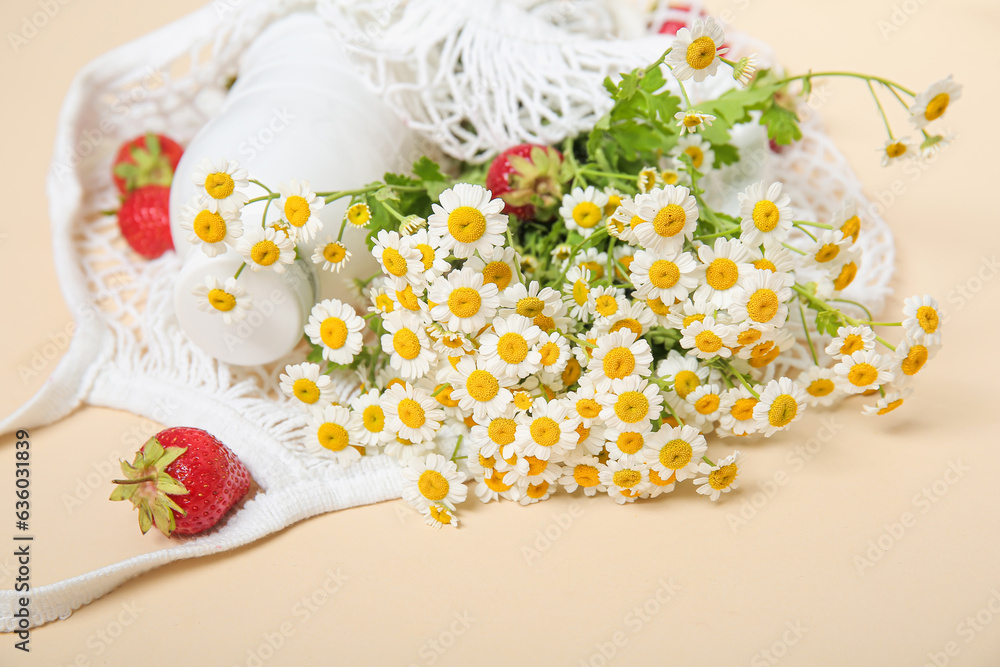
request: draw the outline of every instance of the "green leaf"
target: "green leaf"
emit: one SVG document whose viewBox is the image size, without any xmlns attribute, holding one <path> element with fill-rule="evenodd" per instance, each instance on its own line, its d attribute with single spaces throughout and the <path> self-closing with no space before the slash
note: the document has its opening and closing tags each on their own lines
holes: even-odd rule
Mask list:
<svg viewBox="0 0 1000 667">
<path fill-rule="evenodd" d="M 739 161 L 739 150 L 734 146 L 730 144 L 713 145 L 713 149 L 715 156 L 713 167 L 717 169 L 725 165 L 734 164 Z"/>
<path fill-rule="evenodd" d="M 373 195 L 376 201 L 382 201 L 397 200 L 399 197 L 398 193 L 389 186 L 378 189 Z"/>
<path fill-rule="evenodd" d="M 165 473 L 160 473 L 157 477 L 156 484 L 157 490 L 163 494 L 180 495 L 185 495 L 189 493 L 185 486 L 181 483 Z"/>
<path fill-rule="evenodd" d="M 308 362 L 316 364 L 322 364 L 324 360 L 323 357 L 323 347 L 320 345 L 312 344 L 311 349 L 306 358 Z"/>
<path fill-rule="evenodd" d="M 139 507 L 139 523 L 142 534 L 146 534 L 153 523 L 153 517 L 148 504 L 143 503 Z"/>
<path fill-rule="evenodd" d="M 154 522 L 156 526 L 165 536 L 169 537 L 175 526 L 173 514 L 165 505 L 157 500 L 153 506 L 152 513 Z"/>
<path fill-rule="evenodd" d="M 780 145 L 787 145 L 800 139 L 802 135 L 798 125 L 798 118 L 796 113 L 773 102 L 763 113 L 760 120 L 760 125 L 767 125 L 768 137 Z"/>
<path fill-rule="evenodd" d="M 817 313 L 816 320 L 816 328 L 819 333 L 827 333 L 833 336 L 837 336 L 837 331 L 841 325 L 841 317 L 839 312 L 834 310 L 830 310 Z"/>
<path fill-rule="evenodd" d="M 117 485 L 110 495 L 109 500 L 114 501 L 122 501 L 130 499 L 137 489 L 138 485 L 134 484 L 124 484 L 120 485 Z"/>
<path fill-rule="evenodd" d="M 175 461 L 188 450 L 186 447 L 168 447 L 165 451 L 154 463 L 156 469 L 158 473 L 162 473 L 165 468 Z"/>
<path fill-rule="evenodd" d="M 413 174 L 419 179 L 423 181 L 446 181 L 447 179 L 442 172 L 438 163 L 423 155 L 412 167 Z"/>
</svg>

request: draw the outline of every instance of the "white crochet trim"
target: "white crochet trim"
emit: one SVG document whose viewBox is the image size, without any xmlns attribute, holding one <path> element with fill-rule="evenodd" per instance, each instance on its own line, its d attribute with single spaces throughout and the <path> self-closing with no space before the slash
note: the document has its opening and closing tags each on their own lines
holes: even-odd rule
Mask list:
<svg viewBox="0 0 1000 667">
<path fill-rule="evenodd" d="M 119 143 L 142 132 L 163 130 L 186 143 L 215 112 L 224 97 L 226 80 L 237 72 L 241 52 L 270 22 L 293 11 L 317 6 L 306 0 L 245 0 L 238 11 L 220 15 L 216 3 L 106 55 L 86 66 L 74 81 L 63 107 L 48 184 L 55 264 L 62 291 L 78 322 L 71 347 L 41 392 L 0 424 L 0 433 L 53 423 L 83 404 L 121 409 L 162 422 L 200 427 L 220 435 L 247 466 L 262 491 L 210 533 L 61 582 L 33 589 L 30 624 L 39 625 L 63 617 L 135 576 L 167 562 L 215 553 L 244 545 L 315 514 L 399 497 L 402 477 L 398 465 L 385 457 L 368 457 L 345 472 L 307 456 L 296 432 L 305 424 L 302 413 L 275 394 L 276 376 L 285 361 L 266 367 L 240 368 L 221 364 L 192 345 L 180 331 L 172 311 L 172 283 L 181 263 L 173 252 L 153 261 L 137 262 L 121 238 L 114 220 L 99 213 L 117 204 L 106 174 Z M 602 88 L 603 78 L 655 60 L 669 42 L 661 36 L 625 41 L 595 37 L 603 3 L 587 2 L 592 11 L 579 20 L 554 21 L 536 6 L 531 17 L 516 7 L 488 0 L 412 0 L 393 13 L 400 0 L 321 0 L 316 8 L 345 42 L 374 85 L 411 125 L 455 158 L 483 161 L 511 144 L 527 141 L 554 143 L 588 128 L 610 107 Z M 814 117 L 803 125 L 804 139 L 772 160 L 768 170 L 785 183 L 798 207 L 824 219 L 847 197 L 855 197 L 861 210 L 870 210 L 855 176 Z M 860 241 L 866 260 L 851 292 L 879 309 L 887 293 L 894 255 L 891 233 L 881 219 L 869 216 Z M 1 591 L 0 630 L 14 631 L 15 592 Z M 734 52 L 769 50 L 737 33 L 728 33 Z M 97 127 L 105 135 L 87 155 L 81 155 Z M 343 401 L 356 389 L 347 378 L 340 385 Z M 163 78 L 156 86 L 142 83 L 153 71 Z M 657 9 L 657 26 L 672 10 Z M 716 94 L 708 83 L 700 94 Z"/>
</svg>

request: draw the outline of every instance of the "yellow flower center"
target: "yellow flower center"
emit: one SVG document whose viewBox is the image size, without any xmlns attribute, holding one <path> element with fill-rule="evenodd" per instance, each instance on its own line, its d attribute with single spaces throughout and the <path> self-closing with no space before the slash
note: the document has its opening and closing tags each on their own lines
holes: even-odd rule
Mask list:
<svg viewBox="0 0 1000 667">
<path fill-rule="evenodd" d="M 257 264 L 261 266 L 270 266 L 279 260 L 281 251 L 277 244 L 272 241 L 265 239 L 254 244 L 250 253 L 251 259 Z"/>
<path fill-rule="evenodd" d="M 790 394 L 783 394 L 778 396 L 773 400 L 768 412 L 768 420 L 770 425 L 776 427 L 783 427 L 788 425 L 796 417 L 798 410 L 798 406 L 796 400 Z"/>
<path fill-rule="evenodd" d="M 397 290 L 395 293 L 398 301 L 403 308 L 413 311 L 418 311 L 420 308 L 420 303 L 418 297 L 413 292 L 411 285 L 407 285 L 403 290 Z"/>
<path fill-rule="evenodd" d="M 394 351 L 402 358 L 408 360 L 412 360 L 418 357 L 421 349 L 419 338 L 415 332 L 406 328 L 397 331 L 393 336 L 392 342 Z"/>
<path fill-rule="evenodd" d="M 539 327 L 543 332 L 549 332 L 555 329 L 555 322 L 553 318 L 543 314 L 540 314 L 534 318 L 533 323 L 534 325 Z"/>
<path fill-rule="evenodd" d="M 321 425 L 318 429 L 317 434 L 317 438 L 321 446 L 331 451 L 339 452 L 345 449 L 349 444 L 349 435 L 346 429 L 342 425 L 328 422 Z"/>
<path fill-rule="evenodd" d="M 585 419 L 594 419 L 598 417 L 601 409 L 600 405 L 595 399 L 579 399 L 576 403 L 576 409 L 578 414 Z"/>
<path fill-rule="evenodd" d="M 486 232 L 487 222 L 484 214 L 474 207 L 463 206 L 456 209 L 449 214 L 447 223 L 450 234 L 460 243 L 472 244 L 478 241 Z"/>
<path fill-rule="evenodd" d="M 334 242 L 325 245 L 323 252 L 323 256 L 325 260 L 333 264 L 338 264 L 346 258 L 346 248 L 342 244 Z"/>
<path fill-rule="evenodd" d="M 638 179 L 638 187 L 641 192 L 647 192 L 655 187 L 657 178 L 657 173 L 652 170 L 644 170 L 640 172 Z"/>
<path fill-rule="evenodd" d="M 593 429 L 585 427 L 582 423 L 577 426 L 576 431 L 578 437 L 577 446 L 581 445 L 590 438 L 591 430 Z"/>
<path fill-rule="evenodd" d="M 924 116 L 926 120 L 931 121 L 935 120 L 943 115 L 949 106 L 950 101 L 950 97 L 948 93 L 940 93 L 930 100 L 925 110 Z"/>
<path fill-rule="evenodd" d="M 845 238 L 850 237 L 852 238 L 852 242 L 856 242 L 860 232 L 860 226 L 861 226 L 859 217 L 855 215 L 844 222 L 840 229 Z"/>
<path fill-rule="evenodd" d="M 660 176 L 664 183 L 669 185 L 673 185 L 677 183 L 679 179 L 679 174 L 675 171 L 663 171 Z"/>
<path fill-rule="evenodd" d="M 341 319 L 336 317 L 328 317 L 320 324 L 320 333 L 323 344 L 332 349 L 340 349 L 346 342 L 348 335 L 348 329 L 345 322 Z"/>
<path fill-rule="evenodd" d="M 775 264 L 766 258 L 762 258 L 753 262 L 753 266 L 757 269 L 762 270 L 767 270 L 772 272 L 777 273 L 777 269 Z"/>
<path fill-rule="evenodd" d="M 885 150 L 887 157 L 894 159 L 904 155 L 907 151 L 907 146 L 902 142 L 897 142 L 888 145 Z"/>
<path fill-rule="evenodd" d="M 609 317 L 618 312 L 618 303 L 614 296 L 610 295 L 602 295 L 595 300 L 595 308 L 599 314 L 605 317 Z"/>
<path fill-rule="evenodd" d="M 206 191 L 213 199 L 224 199 L 233 194 L 235 187 L 235 183 L 229 174 L 222 172 L 215 172 L 207 176 L 204 185 Z"/>
<path fill-rule="evenodd" d="M 909 350 L 906 357 L 901 363 L 901 368 L 904 373 L 909 376 L 914 375 L 920 371 L 927 361 L 929 356 L 927 348 L 922 345 L 913 345 Z"/>
<path fill-rule="evenodd" d="M 438 403 L 446 407 L 457 407 L 460 402 L 452 398 L 453 387 L 444 385 L 438 385 L 435 389 L 436 396 L 435 397 Z"/>
<path fill-rule="evenodd" d="M 594 487 L 599 485 L 599 473 L 596 467 L 584 464 L 580 464 L 574 468 L 573 477 L 579 486 L 586 488 Z"/>
<path fill-rule="evenodd" d="M 631 469 L 625 469 L 614 472 L 612 480 L 614 485 L 623 489 L 630 489 L 640 483 L 642 476 L 639 471 Z"/>
<path fill-rule="evenodd" d="M 579 362 L 574 358 L 570 358 L 567 363 L 567 365 L 562 374 L 561 378 L 565 387 L 568 387 L 576 383 L 582 375 L 582 368 Z"/>
<path fill-rule="evenodd" d="M 858 387 L 863 387 L 871 385 L 877 380 L 878 372 L 876 368 L 868 363 L 859 363 L 852 366 L 848 373 L 848 380 L 854 385 Z"/>
<path fill-rule="evenodd" d="M 696 146 L 688 146 L 683 152 L 690 157 L 692 164 L 696 169 L 700 169 L 701 166 L 704 160 L 704 153 L 700 147 Z"/>
<path fill-rule="evenodd" d="M 715 394 L 707 394 L 696 400 L 694 407 L 699 414 L 706 415 L 712 414 L 714 412 L 719 408 L 720 400 L 719 396 Z"/>
<path fill-rule="evenodd" d="M 656 314 L 662 316 L 669 315 L 670 311 L 669 307 L 658 297 L 657 298 L 647 299 L 647 306 Z"/>
<path fill-rule="evenodd" d="M 675 375 L 674 382 L 674 391 L 682 398 L 686 398 L 686 396 L 700 386 L 700 380 L 697 374 L 688 370 L 682 370 Z"/>
<path fill-rule="evenodd" d="M 386 293 L 380 293 L 376 295 L 374 305 L 379 312 L 390 313 L 394 311 L 394 305 L 392 300 Z"/>
<path fill-rule="evenodd" d="M 603 215 L 602 209 L 592 202 L 582 202 L 574 207 L 572 214 L 573 219 L 576 224 L 583 228 L 588 229 L 595 227 L 600 221 Z"/>
<path fill-rule="evenodd" d="M 676 473 L 672 473 L 666 478 L 661 477 L 659 473 L 655 470 L 651 469 L 649 471 L 649 481 L 653 484 L 661 487 L 668 486 L 676 482 Z"/>
<path fill-rule="evenodd" d="M 720 290 L 725 290 L 729 289 L 735 285 L 738 279 L 739 275 L 737 264 L 731 260 L 726 258 L 717 258 L 710 263 L 706 268 L 706 281 L 713 289 Z"/>
<path fill-rule="evenodd" d="M 760 339 L 762 335 L 762 332 L 756 329 L 751 328 L 741 332 L 737 336 L 737 345 L 742 346 L 751 345 Z"/>
<path fill-rule="evenodd" d="M 609 199 L 607 204 L 604 208 L 604 215 L 609 216 L 613 214 L 622 203 L 621 195 L 613 195 L 609 195 Z M 618 227 L 618 231 L 621 232 L 624 226 L 621 223 L 616 221 L 616 226 Z"/>
<path fill-rule="evenodd" d="M 705 318 L 704 314 L 699 313 L 697 314 L 689 315 L 682 320 L 682 328 L 686 328 L 696 321 L 703 322 Z"/>
<path fill-rule="evenodd" d="M 529 428 L 530 434 L 534 442 L 544 447 L 551 447 L 555 445 L 560 441 L 561 435 L 561 430 L 558 423 L 550 417 L 540 417 L 533 420 Z"/>
<path fill-rule="evenodd" d="M 648 416 L 649 410 L 649 402 L 647 398 L 643 393 L 635 391 L 626 391 L 619 395 L 614 406 L 615 413 L 622 422 L 630 424 L 640 422 Z"/>
<path fill-rule="evenodd" d="M 779 308 L 780 302 L 775 292 L 767 288 L 763 288 L 755 291 L 748 300 L 747 307 L 748 314 L 753 321 L 760 323 L 766 323 L 773 319 L 776 315 Z"/>
<path fill-rule="evenodd" d="M 902 405 L 905 399 L 897 399 L 887 404 L 876 413 L 879 415 L 883 415 L 888 413 L 894 410 Z"/>
<path fill-rule="evenodd" d="M 632 352 L 627 347 L 618 347 L 609 351 L 605 356 L 603 360 L 603 371 L 606 377 L 613 379 L 625 378 L 631 375 L 635 369 L 636 361 Z"/>
<path fill-rule="evenodd" d="M 448 298 L 448 306 L 450 311 L 455 315 L 461 318 L 467 318 L 475 316 L 479 312 L 481 305 L 481 296 L 475 289 L 468 287 L 460 287 L 452 291 Z"/>
<path fill-rule="evenodd" d="M 532 399 L 530 394 L 525 391 L 518 391 L 514 393 L 513 401 L 515 406 L 520 410 L 526 410 L 530 408 L 532 404 Z"/>
<path fill-rule="evenodd" d="M 428 509 L 429 516 L 434 520 L 443 525 L 449 525 L 452 521 L 452 515 L 446 508 L 435 505 L 431 505 Z"/>
<path fill-rule="evenodd" d="M 223 312 L 227 312 L 233 310 L 236 305 L 236 298 L 231 294 L 221 289 L 213 289 L 208 292 L 207 298 L 210 305 L 217 310 Z"/>
<path fill-rule="evenodd" d="M 487 429 L 488 437 L 497 444 L 503 446 L 511 444 L 515 438 L 516 428 L 517 424 L 514 420 L 505 418 L 497 418 L 490 423 Z"/>
<path fill-rule="evenodd" d="M 487 371 L 483 370 L 475 370 L 469 376 L 466 382 L 466 389 L 469 395 L 475 400 L 479 402 L 486 402 L 490 401 L 497 396 L 500 387 L 497 378 Z"/>
<path fill-rule="evenodd" d="M 695 335 L 695 343 L 697 348 L 703 352 L 710 353 L 714 353 L 723 347 L 723 340 L 716 334 L 709 330 L 704 330 Z"/>
<path fill-rule="evenodd" d="M 645 219 L 637 215 L 638 216 L 633 216 L 630 222 L 630 227 L 634 230 L 641 224 L 647 222 Z"/>
<path fill-rule="evenodd" d="M 738 421 L 745 421 L 751 419 L 753 416 L 753 410 L 759 401 L 755 398 L 739 398 L 734 404 L 729 413 Z"/>
<path fill-rule="evenodd" d="M 316 383 L 310 379 L 304 378 L 299 378 L 293 384 L 293 395 L 301 401 L 308 404 L 314 404 L 321 398 L 321 393 Z"/>
<path fill-rule="evenodd" d="M 716 490 L 722 490 L 728 488 L 733 482 L 738 474 L 738 470 L 736 464 L 729 464 L 709 474 L 709 483 L 712 488 Z"/>
<path fill-rule="evenodd" d="M 518 315 L 532 319 L 542 313 L 545 305 L 543 301 L 536 297 L 529 296 L 518 300 L 516 307 L 516 311 Z"/>
<path fill-rule="evenodd" d="M 687 114 L 683 119 L 683 125 L 687 128 L 695 128 L 702 124 L 702 119 L 698 115 L 692 114 Z"/>
<path fill-rule="evenodd" d="M 401 421 L 405 426 L 412 428 L 421 428 L 426 422 L 425 410 L 416 400 L 409 398 L 403 398 L 398 405 L 398 414 Z"/>
<path fill-rule="evenodd" d="M 500 261 L 495 261 L 486 265 L 482 271 L 484 283 L 491 283 L 496 285 L 500 291 L 505 290 L 511 283 L 513 276 L 512 270 L 510 266 L 504 262 Z"/>
<path fill-rule="evenodd" d="M 645 440 L 641 433 L 635 432 L 629 432 L 627 431 L 620 434 L 616 440 L 616 444 L 621 451 L 628 455 L 633 455 L 637 453 L 643 448 Z"/>
<path fill-rule="evenodd" d="M 717 48 L 715 43 L 709 36 L 702 36 L 692 41 L 687 50 L 686 57 L 686 61 L 689 66 L 694 69 L 699 70 L 705 69 L 711 65 L 716 56 Z"/>
<path fill-rule="evenodd" d="M 604 275 L 604 267 L 600 264 L 594 261 L 590 261 L 586 262 L 582 262 L 578 267 L 589 270 L 595 280 L 600 280 Z"/>
<path fill-rule="evenodd" d="M 815 255 L 815 260 L 819 263 L 826 263 L 835 259 L 839 255 L 840 247 L 836 244 L 825 244 L 819 248 Z"/>
<path fill-rule="evenodd" d="M 447 497 L 450 489 L 449 481 L 439 472 L 435 470 L 424 470 L 418 479 L 418 489 L 423 496 L 429 500 L 437 502 L 442 500 Z"/>
<path fill-rule="evenodd" d="M 309 204 L 306 199 L 300 196 L 293 195 L 287 198 L 284 207 L 284 211 L 286 218 L 291 225 L 297 228 L 301 228 L 307 223 L 311 216 L 311 212 Z"/>
<path fill-rule="evenodd" d="M 582 306 L 587 303 L 590 290 L 589 284 L 581 278 L 574 283 L 572 292 L 574 301 L 578 306 Z"/>
<path fill-rule="evenodd" d="M 510 489 L 511 485 L 506 484 L 502 481 L 503 475 L 496 473 L 489 477 L 485 477 L 483 481 L 489 489 L 498 493 L 504 492 Z"/>
<path fill-rule="evenodd" d="M 643 333 L 643 327 L 635 318 L 624 318 L 619 320 L 612 325 L 609 330 L 610 333 L 614 333 L 623 329 L 628 329 L 640 337 Z"/>
<path fill-rule="evenodd" d="M 408 262 L 399 251 L 394 248 L 388 247 L 383 250 L 382 257 L 382 261 L 385 268 L 391 275 L 398 277 L 402 277 L 406 275 L 408 271 Z"/>
<path fill-rule="evenodd" d="M 378 405 L 373 404 L 365 408 L 362 414 L 363 423 L 366 429 L 373 433 L 378 433 L 382 432 L 385 426 L 384 410 Z"/>
<path fill-rule="evenodd" d="M 527 341 L 521 334 L 515 333 L 506 333 L 498 340 L 497 347 L 498 354 L 502 360 L 509 364 L 519 364 L 525 360 L 529 351 Z"/>
<path fill-rule="evenodd" d="M 371 213 L 369 207 L 363 203 L 358 203 L 351 206 L 346 213 L 347 220 L 353 225 L 360 227 L 365 225 L 371 220 Z"/>
<path fill-rule="evenodd" d="M 929 334 L 935 333 L 939 325 L 939 317 L 937 312 L 932 306 L 922 306 L 917 309 L 916 316 L 917 321 L 922 330 Z"/>
<path fill-rule="evenodd" d="M 678 470 L 683 468 L 690 462 L 693 457 L 693 449 L 690 443 L 682 439 L 673 439 L 666 443 L 660 450 L 658 457 L 660 463 L 666 468 L 673 470 Z"/>
<path fill-rule="evenodd" d="M 816 397 L 823 397 L 827 396 L 833 392 L 835 388 L 834 382 L 828 379 L 821 378 L 813 381 L 810 384 L 806 389 L 809 394 Z"/>
<path fill-rule="evenodd" d="M 839 275 L 834 281 L 834 288 L 839 291 L 844 289 L 853 282 L 857 274 L 858 268 L 855 262 L 849 262 L 843 266 Z"/>
<path fill-rule="evenodd" d="M 193 230 L 198 238 L 207 243 L 217 243 L 223 241 L 227 234 L 227 226 L 225 220 L 220 214 L 211 212 L 207 210 L 203 210 L 196 215 L 192 225 Z"/>
<path fill-rule="evenodd" d="M 541 355 L 541 364 L 546 367 L 551 366 L 558 362 L 559 358 L 561 355 L 561 349 L 557 343 L 550 341 L 543 345 L 539 351 Z"/>
<path fill-rule="evenodd" d="M 780 212 L 777 206 L 771 200 L 761 200 L 755 204 L 752 214 L 752 221 L 758 230 L 765 233 L 773 231 L 777 226 L 780 220 Z"/>
<path fill-rule="evenodd" d="M 679 280 L 680 276 L 680 271 L 676 264 L 668 260 L 656 260 L 649 269 L 649 278 L 654 287 L 661 289 L 669 289 L 675 286 Z"/>
<path fill-rule="evenodd" d="M 421 260 L 425 271 L 429 271 L 432 267 L 436 256 L 435 251 L 432 247 L 426 244 L 418 244 L 416 247 L 421 254 Z"/>
<path fill-rule="evenodd" d="M 671 204 L 659 210 L 653 220 L 654 229 L 659 236 L 666 238 L 670 238 L 682 232 L 687 222 L 687 215 L 685 210 L 680 206 L 675 204 Z"/>
<path fill-rule="evenodd" d="M 529 485 L 526 491 L 527 496 L 533 499 L 539 499 L 544 497 L 548 491 L 550 484 L 546 481 L 540 482 L 542 483 Z"/>
<path fill-rule="evenodd" d="M 864 340 L 860 335 L 854 334 L 850 334 L 845 337 L 840 349 L 840 355 L 848 356 L 864 348 Z"/>
</svg>

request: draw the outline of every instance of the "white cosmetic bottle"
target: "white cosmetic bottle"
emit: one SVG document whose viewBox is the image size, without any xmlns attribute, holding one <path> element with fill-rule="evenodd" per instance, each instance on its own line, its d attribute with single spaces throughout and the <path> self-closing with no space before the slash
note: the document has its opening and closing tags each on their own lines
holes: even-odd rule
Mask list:
<svg viewBox="0 0 1000 667">
<path fill-rule="evenodd" d="M 292 179 L 308 180 L 314 192 L 352 189 L 380 179 L 386 171 L 407 170 L 415 151 L 415 137 L 386 105 L 369 91 L 323 22 L 312 12 L 297 12 L 275 22 L 257 38 L 244 55 L 238 77 L 220 113 L 203 128 L 186 149 L 175 175 L 169 204 L 174 245 L 185 261 L 175 284 L 174 305 L 180 327 L 192 342 L 222 362 L 238 365 L 268 364 L 288 354 L 301 339 L 312 305 L 320 298 L 337 298 L 351 302 L 350 279 L 371 277 L 380 268 L 365 246 L 366 229 L 347 229 L 343 241 L 353 256 L 340 275 L 318 270 L 310 259 L 316 243 L 338 233 L 348 200 L 330 203 L 317 213 L 324 226 L 313 243 L 299 245 L 300 258 L 285 272 L 243 270 L 238 283 L 253 296 L 253 308 L 243 321 L 226 326 L 218 312 L 201 310 L 192 291 L 210 275 L 222 281 L 236 274 L 243 260 L 234 249 L 211 259 L 187 240 L 188 233 L 178 227 L 180 211 L 198 191 L 190 173 L 204 157 L 236 159 L 254 178 L 273 188 Z M 264 202 L 247 205 L 242 212 L 244 230 L 261 224 Z M 272 201 L 266 219 L 269 225 L 283 217 L 280 208 Z M 265 193 L 252 183 L 248 192 L 251 199 Z"/>
</svg>

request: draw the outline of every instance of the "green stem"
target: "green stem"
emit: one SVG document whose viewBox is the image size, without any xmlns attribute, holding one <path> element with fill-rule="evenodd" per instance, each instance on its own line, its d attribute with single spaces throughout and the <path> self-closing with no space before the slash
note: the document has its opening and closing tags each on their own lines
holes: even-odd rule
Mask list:
<svg viewBox="0 0 1000 667">
<path fill-rule="evenodd" d="M 703 460 L 711 466 L 715 467 L 716 464 L 710 459 L 706 456 L 708 455 L 703 455 L 702 460 Z"/>
<path fill-rule="evenodd" d="M 404 216 L 386 201 L 380 199 L 379 203 L 386 209 L 386 211 L 400 222 L 402 222 L 405 220 L 405 216 Z"/>
<path fill-rule="evenodd" d="M 607 228 L 604 227 L 594 232 L 588 237 L 585 238 L 575 246 L 571 250 L 565 269 L 561 273 L 555 284 L 561 288 L 577 254 L 585 246 L 594 242 L 604 236 L 608 234 Z"/>
<path fill-rule="evenodd" d="M 801 255 L 806 255 L 807 253 L 793 246 L 786 243 L 782 243 L 782 246 L 797 253 Z"/>
<path fill-rule="evenodd" d="M 896 351 L 896 347 L 885 340 L 880 336 L 876 335 L 876 340 L 883 345 L 889 349 L 894 352 Z"/>
<path fill-rule="evenodd" d="M 339 232 L 337 238 L 337 242 L 340 243 L 345 232 L 348 222 L 346 216 L 342 221 Z"/>
<path fill-rule="evenodd" d="M 811 337 L 806 319 L 804 306 L 799 302 L 799 308 L 806 339 L 807 341 L 814 364 L 818 366 L 818 357 L 813 343 Z"/>
<path fill-rule="evenodd" d="M 862 304 L 858 302 L 845 299 L 829 299 L 833 302 L 845 303 L 853 305 L 858 307 L 863 310 L 866 314 L 869 320 L 873 320 L 873 316 L 867 307 Z M 868 323 L 871 324 L 871 322 Z"/>
<path fill-rule="evenodd" d="M 518 279 L 521 284 L 524 284 L 524 280 L 516 252 L 516 248 L 512 238 L 512 234 L 509 225 L 506 230 L 506 237 L 510 248 L 515 249 L 514 266 Z"/>
<path fill-rule="evenodd" d="M 245 269 L 247 265 L 244 261 L 240 266 L 236 272 L 234 276 L 234 280 L 239 278 L 244 269 Z"/>
<path fill-rule="evenodd" d="M 450 458 L 451 461 L 454 461 L 462 442 L 464 436 L 460 435 L 457 440 L 456 445 L 452 454 Z"/>
<path fill-rule="evenodd" d="M 594 170 L 584 166 L 579 169 L 578 173 L 588 175 L 615 179 L 625 181 L 631 183 L 636 180 L 636 176 L 612 172 L 606 172 Z"/>
<path fill-rule="evenodd" d="M 741 226 L 736 226 L 725 230 L 711 234 L 695 236 L 694 235 L 693 240 L 705 240 L 720 237 L 726 237 L 732 234 L 741 232 Z"/>
<path fill-rule="evenodd" d="M 793 224 L 797 226 L 803 225 L 813 227 L 831 230 L 833 229 L 833 226 L 829 224 L 809 221 L 798 220 L 794 220 Z"/>
<path fill-rule="evenodd" d="M 811 72 L 782 79 L 775 83 L 775 85 L 781 85 L 789 83 L 796 80 L 809 79 L 820 77 L 845 77 L 854 78 L 867 81 L 875 81 L 891 89 L 895 88 L 904 93 L 913 97 L 917 96 L 914 92 L 903 86 L 890 80 L 872 75 L 866 75 L 854 72 L 840 71 L 832 71 L 828 72 L 821 72 L 815 73 Z"/>
<path fill-rule="evenodd" d="M 793 226 L 797 228 L 811 238 L 814 242 L 818 242 L 816 236 L 809 232 L 807 228 L 798 224 L 793 222 Z"/>
<path fill-rule="evenodd" d="M 890 140 L 894 141 L 895 139 L 891 129 L 890 124 L 885 111 L 882 105 L 870 80 L 867 80 L 867 85 L 875 102 L 886 129 Z"/>
<path fill-rule="evenodd" d="M 579 338 L 568 333 L 561 333 L 562 336 L 582 346 L 587 347 L 594 349 L 598 346 L 597 345 L 588 341 Z"/>
</svg>

